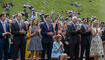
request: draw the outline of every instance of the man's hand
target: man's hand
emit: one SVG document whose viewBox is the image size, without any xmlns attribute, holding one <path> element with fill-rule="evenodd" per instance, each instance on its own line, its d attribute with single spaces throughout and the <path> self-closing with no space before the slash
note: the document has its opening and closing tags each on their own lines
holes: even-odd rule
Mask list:
<svg viewBox="0 0 105 60">
<path fill-rule="evenodd" d="M 5 31 L 4 36 L 8 35 L 12 35 L 11 34 L 10 32 L 6 32 Z"/>
<path fill-rule="evenodd" d="M 10 45 L 14 43 L 10 41 L 9 43 Z"/>
<path fill-rule="evenodd" d="M 12 42 L 10 38 L 9 43 L 10 45 L 14 43 Z"/>
<path fill-rule="evenodd" d="M 23 28 L 20 32 L 21 34 L 25 34 L 25 30 Z"/>
<path fill-rule="evenodd" d="M 53 33 L 52 32 L 48 32 L 48 35 L 53 36 Z"/>
<path fill-rule="evenodd" d="M 77 31 L 81 30 L 81 26 L 77 26 L 76 32 Z"/>
<path fill-rule="evenodd" d="M 65 41 L 65 44 L 68 45 L 69 45 L 69 42 Z"/>
</svg>

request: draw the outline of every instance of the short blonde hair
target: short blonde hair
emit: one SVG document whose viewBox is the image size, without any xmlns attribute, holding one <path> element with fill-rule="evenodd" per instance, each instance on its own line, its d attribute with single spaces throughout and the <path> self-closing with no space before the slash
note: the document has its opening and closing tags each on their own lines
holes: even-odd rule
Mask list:
<svg viewBox="0 0 105 60">
<path fill-rule="evenodd" d="M 62 37 L 59 33 L 56 37 L 56 41 L 57 40 L 60 38 L 62 38 Z"/>
<path fill-rule="evenodd" d="M 92 22 L 92 27 L 94 27 L 100 22 L 96 20 Z"/>
</svg>

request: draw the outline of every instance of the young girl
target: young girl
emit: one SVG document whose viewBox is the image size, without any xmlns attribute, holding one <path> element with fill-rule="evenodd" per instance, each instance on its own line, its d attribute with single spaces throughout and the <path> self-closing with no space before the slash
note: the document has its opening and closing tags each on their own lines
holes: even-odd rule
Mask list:
<svg viewBox="0 0 105 60">
<path fill-rule="evenodd" d="M 62 60 L 67 60 L 67 54 L 64 54 L 63 43 L 61 42 L 62 38 L 62 37 L 59 33 L 56 37 L 56 41 L 53 43 L 52 56 L 51 54 L 52 58 L 56 58 Z"/>
</svg>

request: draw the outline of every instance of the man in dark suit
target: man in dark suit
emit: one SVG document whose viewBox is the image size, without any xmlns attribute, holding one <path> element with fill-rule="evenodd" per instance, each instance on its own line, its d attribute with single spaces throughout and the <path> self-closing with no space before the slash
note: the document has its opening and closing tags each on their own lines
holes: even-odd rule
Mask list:
<svg viewBox="0 0 105 60">
<path fill-rule="evenodd" d="M 11 30 L 12 35 L 13 33 L 13 60 L 17 60 L 18 52 L 20 51 L 21 56 L 21 60 L 25 60 L 25 52 L 26 40 L 25 35 L 26 37 L 26 25 L 23 23 L 21 21 L 22 16 L 21 13 L 18 13 L 16 17 L 17 19 L 18 20 L 14 23 L 12 23 L 11 27 L 12 25 Z"/>
<path fill-rule="evenodd" d="M 9 38 L 8 38 L 10 34 L 9 31 L 9 24 L 5 22 L 5 14 L 3 13 L 1 14 L 0 15 L 0 60 L 2 60 L 2 55 L 4 55 L 4 60 L 8 60 L 8 46 Z"/>
<path fill-rule="evenodd" d="M 79 54 L 79 49 L 80 35 L 80 31 L 81 27 L 79 26 L 77 26 L 77 17 L 74 16 L 72 19 L 72 23 L 69 25 L 68 26 L 67 30 L 66 39 L 69 39 L 70 49 L 70 60 L 78 60 Z"/>
<path fill-rule="evenodd" d="M 62 30 L 62 35 L 61 33 L 62 39 L 63 40 L 61 40 L 64 45 L 64 53 L 66 53 L 69 57 L 69 40 L 67 39 L 66 41 L 65 37 L 66 39 L 66 30 Z"/>
<path fill-rule="evenodd" d="M 87 18 L 84 18 L 83 20 L 83 24 L 81 26 L 81 51 L 80 60 L 83 60 L 84 53 L 85 51 L 86 60 L 89 60 L 90 52 L 91 39 L 90 36 L 92 35 L 91 32 L 92 28 L 87 25 Z"/>
<path fill-rule="evenodd" d="M 42 52 L 41 59 L 44 60 L 45 56 L 45 52 L 47 51 L 47 56 L 48 60 L 51 60 L 51 55 L 53 42 L 53 38 L 54 32 L 53 25 L 50 23 L 49 22 L 51 18 L 50 17 L 47 13 L 44 18 L 45 18 L 45 22 L 44 22 L 40 25 L 42 37 L 42 44 L 43 48 Z"/>
</svg>

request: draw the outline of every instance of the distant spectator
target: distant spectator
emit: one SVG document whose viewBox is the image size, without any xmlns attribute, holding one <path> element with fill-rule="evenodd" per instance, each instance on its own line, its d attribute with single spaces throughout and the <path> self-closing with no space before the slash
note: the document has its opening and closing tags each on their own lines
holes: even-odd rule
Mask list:
<svg viewBox="0 0 105 60">
<path fill-rule="evenodd" d="M 71 2 L 70 5 L 73 6 L 73 2 Z"/>
</svg>

